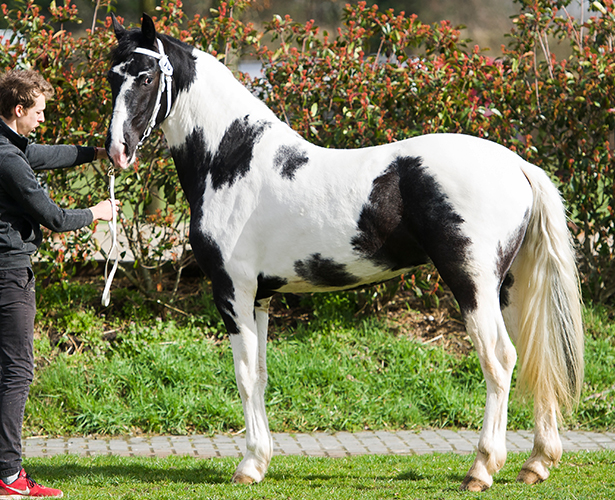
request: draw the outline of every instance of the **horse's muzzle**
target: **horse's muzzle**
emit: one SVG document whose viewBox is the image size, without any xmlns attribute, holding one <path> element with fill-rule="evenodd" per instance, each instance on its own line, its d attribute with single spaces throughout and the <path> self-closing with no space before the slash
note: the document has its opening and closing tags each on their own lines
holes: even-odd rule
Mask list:
<svg viewBox="0 0 615 500">
<path fill-rule="evenodd" d="M 129 159 L 126 153 L 127 149 L 127 145 L 125 143 L 115 142 L 111 142 L 106 145 L 108 156 L 114 165 L 115 166 L 121 169 L 126 169 L 134 159 L 134 155 Z"/>
</svg>

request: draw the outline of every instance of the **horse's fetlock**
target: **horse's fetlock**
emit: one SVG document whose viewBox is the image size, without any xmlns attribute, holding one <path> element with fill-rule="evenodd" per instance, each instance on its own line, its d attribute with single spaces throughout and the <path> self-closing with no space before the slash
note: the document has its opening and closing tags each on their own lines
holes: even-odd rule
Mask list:
<svg viewBox="0 0 615 500">
<path fill-rule="evenodd" d="M 477 458 L 477 462 L 480 460 L 488 475 L 492 475 L 502 469 L 505 464 L 507 457 L 506 447 L 493 447 L 489 448 L 483 443 L 479 443 Z"/>
<path fill-rule="evenodd" d="M 255 453 L 248 452 L 246 456 L 238 466 L 234 475 L 233 476 L 233 482 L 245 484 L 257 483 L 263 480 L 267 471 L 270 461 L 271 455 L 265 461 L 262 456 L 260 460 Z"/>
</svg>

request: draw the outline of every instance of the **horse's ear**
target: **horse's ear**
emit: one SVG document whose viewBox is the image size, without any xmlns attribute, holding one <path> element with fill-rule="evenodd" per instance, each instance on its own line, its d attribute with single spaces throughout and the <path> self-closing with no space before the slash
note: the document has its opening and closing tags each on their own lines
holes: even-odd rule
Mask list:
<svg viewBox="0 0 615 500">
<path fill-rule="evenodd" d="M 113 27 L 116 37 L 118 41 L 125 35 L 126 31 L 126 30 L 119 22 L 116 17 L 114 13 L 111 13 Z"/>
<path fill-rule="evenodd" d="M 141 30 L 144 38 L 148 42 L 152 45 L 155 45 L 156 37 L 156 31 L 154 23 L 151 17 L 147 14 L 143 13 Z"/>
</svg>

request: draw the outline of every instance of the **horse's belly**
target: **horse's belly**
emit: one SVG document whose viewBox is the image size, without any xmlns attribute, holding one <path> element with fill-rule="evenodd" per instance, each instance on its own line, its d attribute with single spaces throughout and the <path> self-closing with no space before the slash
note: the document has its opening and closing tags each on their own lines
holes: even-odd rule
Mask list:
<svg viewBox="0 0 615 500">
<path fill-rule="evenodd" d="M 293 293 L 316 292 L 321 292 L 351 289 L 386 281 L 402 274 L 414 267 L 428 262 L 428 257 L 421 249 L 408 246 L 404 258 L 398 261 L 363 257 L 359 255 L 350 248 L 322 248 L 318 251 L 296 252 L 297 248 L 285 254 L 278 254 L 278 262 L 268 259 L 267 265 L 262 266 L 260 275 L 269 278 L 268 282 L 276 284 L 271 289 L 272 291 Z"/>
<path fill-rule="evenodd" d="M 399 270 L 389 270 L 367 276 L 360 277 L 358 280 L 349 280 L 335 272 L 308 280 L 297 278 L 291 279 L 288 283 L 277 290 L 277 292 L 286 293 L 297 293 L 326 292 L 346 290 L 358 288 L 365 286 L 384 282 L 401 275 L 410 270 L 408 269 L 401 269 Z"/>
</svg>

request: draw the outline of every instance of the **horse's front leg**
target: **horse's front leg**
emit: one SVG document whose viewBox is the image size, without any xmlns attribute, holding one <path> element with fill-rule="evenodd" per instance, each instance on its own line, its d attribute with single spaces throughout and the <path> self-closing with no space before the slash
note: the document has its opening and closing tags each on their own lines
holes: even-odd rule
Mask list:
<svg viewBox="0 0 615 500">
<path fill-rule="evenodd" d="M 264 395 L 267 382 L 266 349 L 269 299 L 259 301 L 252 307 L 237 311 L 237 324 L 239 332 L 230 336 L 237 382 L 243 405 L 246 431 L 246 453 L 233 476 L 233 481 L 237 483 L 248 483 L 259 482 L 264 478 L 272 456 L 273 446 L 266 413 Z"/>
</svg>

